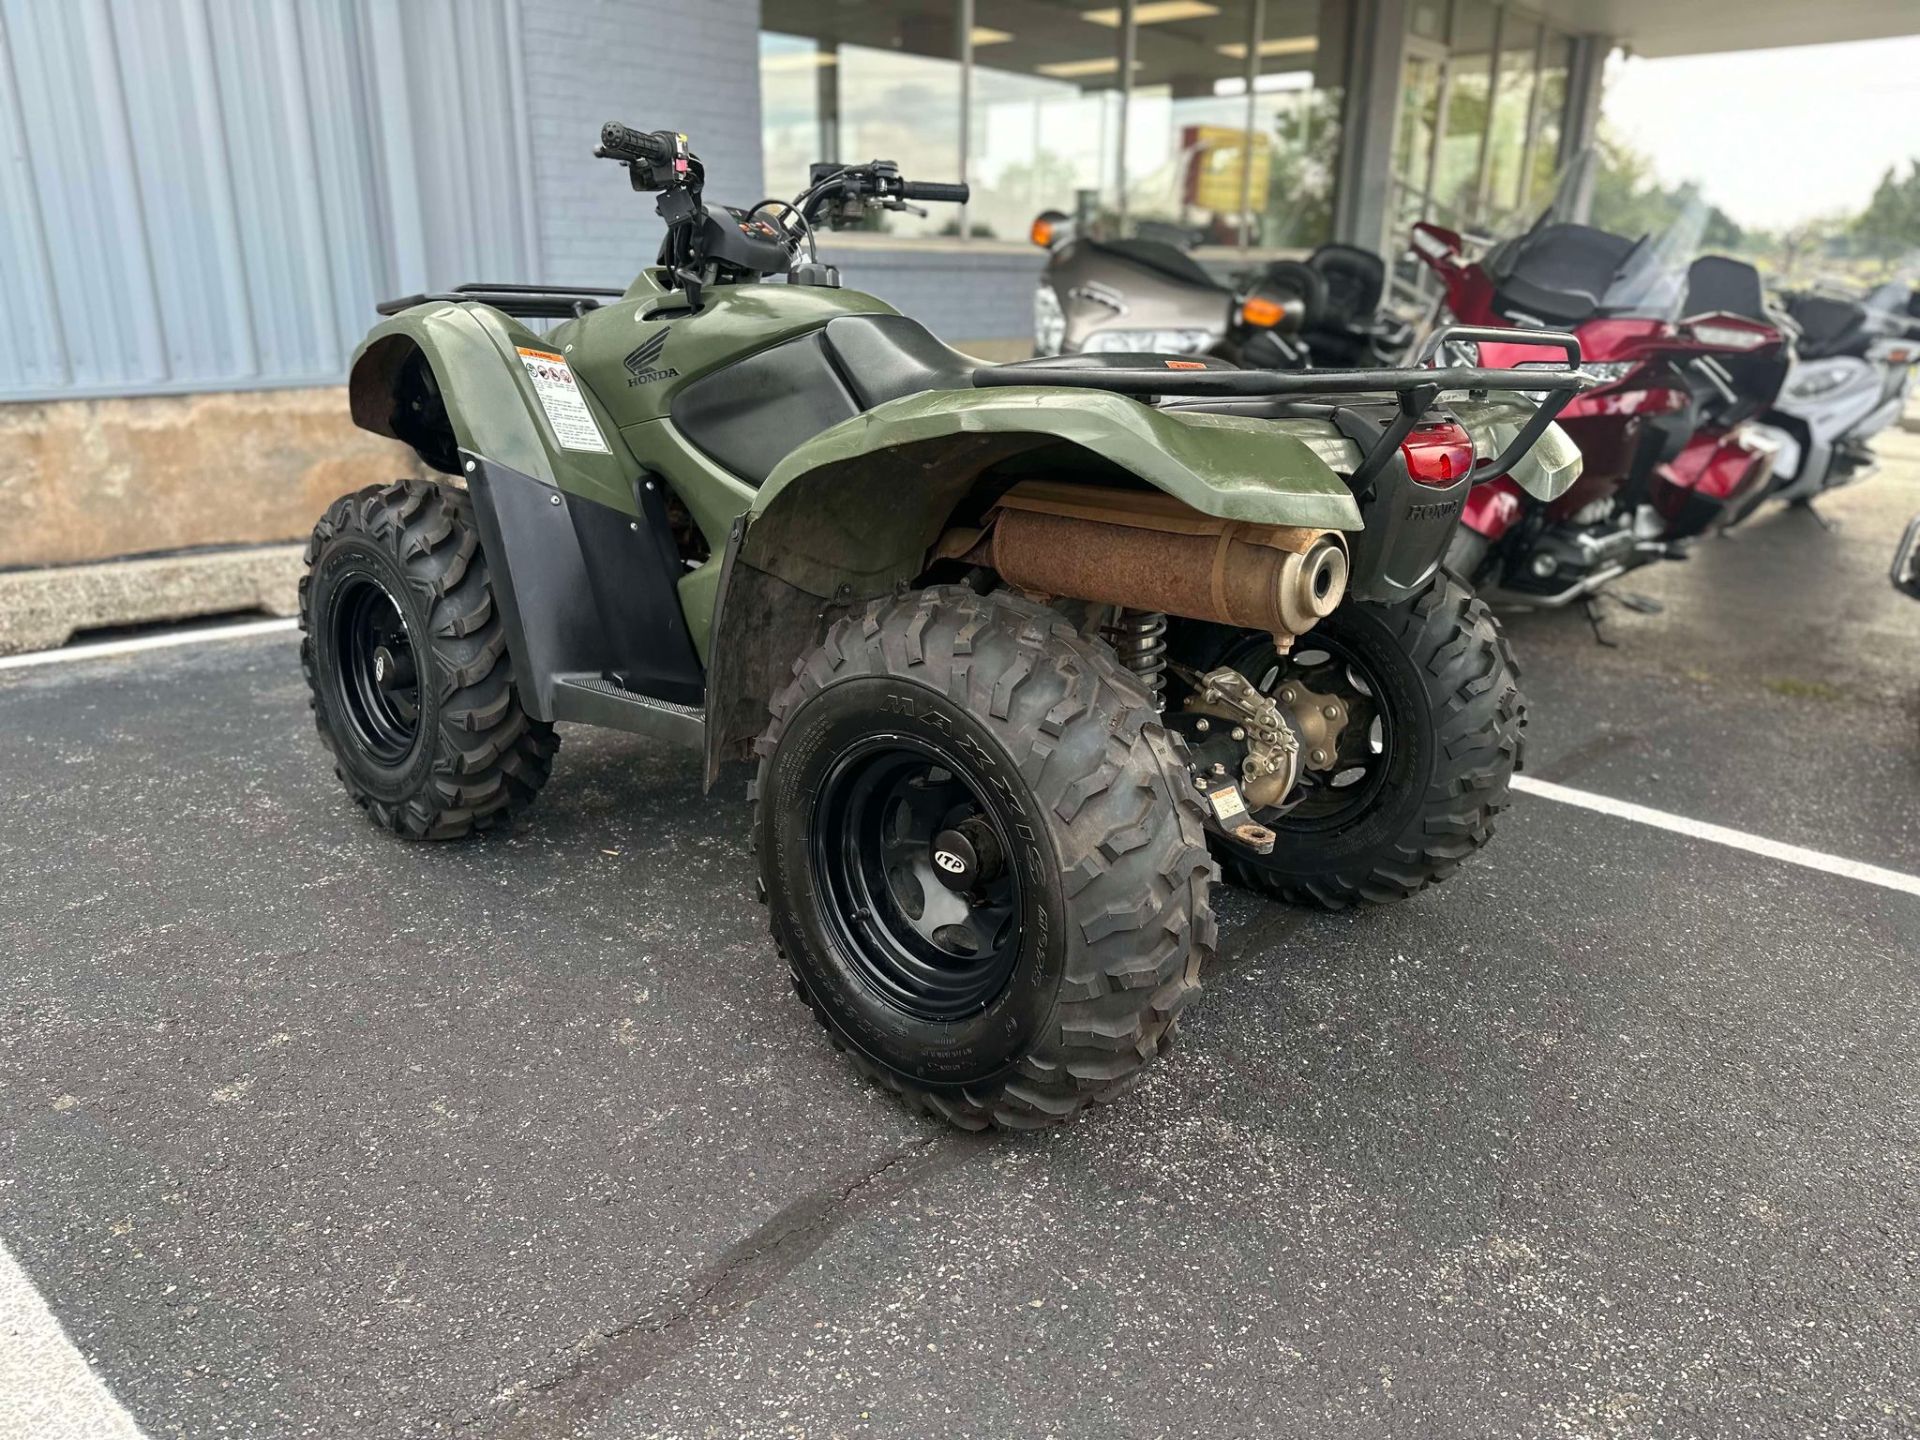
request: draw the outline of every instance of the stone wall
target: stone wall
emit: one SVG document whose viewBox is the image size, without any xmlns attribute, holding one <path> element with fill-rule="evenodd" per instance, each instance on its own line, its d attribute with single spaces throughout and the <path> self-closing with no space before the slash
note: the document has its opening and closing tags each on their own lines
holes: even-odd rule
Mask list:
<svg viewBox="0 0 1920 1440">
<path fill-rule="evenodd" d="M 342 387 L 0 405 L 0 569 L 53 566 L 211 546 L 248 545 L 302 539 L 325 506 L 340 493 L 420 470 L 409 449 L 353 427 Z"/>
</svg>

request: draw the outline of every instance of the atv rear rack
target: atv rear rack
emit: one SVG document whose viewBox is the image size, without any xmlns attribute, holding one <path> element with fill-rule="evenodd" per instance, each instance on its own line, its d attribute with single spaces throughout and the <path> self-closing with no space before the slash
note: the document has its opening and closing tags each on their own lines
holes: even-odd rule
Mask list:
<svg viewBox="0 0 1920 1440">
<path fill-rule="evenodd" d="M 1425 368 L 1401 367 L 1295 373 L 1266 370 L 1218 369 L 1170 370 L 1151 366 L 1074 369 L 1021 362 L 978 368 L 972 377 L 975 387 L 1037 386 L 1097 389 L 1133 396 L 1303 399 L 1356 394 L 1391 394 L 1397 398 L 1399 413 L 1365 457 L 1354 477 L 1356 483 L 1375 474 L 1445 393 L 1508 391 L 1545 392 L 1533 415 L 1505 451 L 1490 461 L 1477 462 L 1470 474 L 1476 482 L 1509 472 L 1529 451 L 1573 395 L 1597 383 L 1578 369 L 1582 355 L 1577 337 L 1564 332 L 1456 325 L 1444 327 L 1427 340 L 1416 357 L 1416 366 L 1436 355 L 1447 340 L 1536 345 L 1562 350 L 1569 360 L 1565 368 L 1533 369 L 1470 367 Z"/>
<path fill-rule="evenodd" d="M 508 283 L 470 283 L 454 287 L 452 291 L 415 294 L 377 302 L 375 308 L 380 315 L 391 316 L 421 304 L 437 301 L 483 303 L 512 316 L 528 318 L 575 318 L 597 307 L 602 300 L 622 297 L 626 292 L 618 288 L 549 286 Z"/>
</svg>

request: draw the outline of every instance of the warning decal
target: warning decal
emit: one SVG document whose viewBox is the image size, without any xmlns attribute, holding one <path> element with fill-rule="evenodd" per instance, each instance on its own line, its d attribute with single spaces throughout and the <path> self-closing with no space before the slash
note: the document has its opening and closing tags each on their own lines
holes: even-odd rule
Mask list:
<svg viewBox="0 0 1920 1440">
<path fill-rule="evenodd" d="M 569 450 L 611 453 L 563 356 L 551 352 L 525 347 L 517 347 L 519 357 L 533 385 L 545 414 L 560 446 Z"/>
</svg>

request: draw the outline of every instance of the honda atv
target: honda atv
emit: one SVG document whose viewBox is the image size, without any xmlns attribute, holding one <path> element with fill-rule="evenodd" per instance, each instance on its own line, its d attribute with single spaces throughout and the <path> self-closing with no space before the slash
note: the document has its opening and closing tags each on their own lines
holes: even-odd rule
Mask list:
<svg viewBox="0 0 1920 1440">
<path fill-rule="evenodd" d="M 1524 708 L 1507 648 L 1486 609 L 1438 565 L 1467 489 L 1497 472 L 1546 497 L 1566 489 L 1579 461 L 1550 415 L 1582 382 L 1573 370 L 1273 374 L 1151 354 L 985 366 L 839 278 L 813 256 L 812 227 L 848 210 L 966 199 L 966 186 L 914 184 L 889 163 L 820 167 L 799 199 L 743 211 L 708 203 L 684 135 L 606 126 L 598 154 L 621 161 L 667 223 L 659 260 L 623 291 L 480 285 L 393 301 L 355 356 L 349 391 L 356 424 L 407 443 L 446 480 L 399 482 L 341 498 L 315 528 L 302 589 L 303 659 L 318 727 L 349 793 L 383 826 L 407 838 L 452 838 L 493 827 L 528 806 L 550 774 L 563 721 L 681 741 L 703 755 L 708 787 L 729 759 L 758 767 L 748 797 L 762 896 L 797 991 L 863 1072 L 962 1127 L 1047 1125 L 1117 1093 L 1166 1048 L 1215 947 L 1209 846 L 1237 882 L 1334 904 L 1399 898 L 1444 877 L 1487 839 L 1520 753 Z M 1550 394 L 1544 405 L 1504 397 L 1522 387 Z"/>
</svg>

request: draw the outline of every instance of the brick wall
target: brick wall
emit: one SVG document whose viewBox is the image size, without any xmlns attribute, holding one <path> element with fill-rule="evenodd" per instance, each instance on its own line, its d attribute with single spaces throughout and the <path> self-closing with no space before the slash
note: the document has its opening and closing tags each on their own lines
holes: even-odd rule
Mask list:
<svg viewBox="0 0 1920 1440">
<path fill-rule="evenodd" d="M 652 197 L 633 193 L 618 167 L 590 155 L 601 124 L 611 118 L 641 129 L 677 128 L 687 132 L 706 166 L 713 200 L 745 205 L 762 198 L 757 0 L 521 0 L 522 51 L 542 262 L 537 280 L 554 283 L 623 284 L 654 257 L 660 234 Z M 1031 291 L 1041 265 L 1039 253 L 965 254 L 952 247 L 880 249 L 834 245 L 828 240 L 822 254 L 842 266 L 846 285 L 878 295 L 951 341 L 1025 338 L 1031 331 Z"/>
<path fill-rule="evenodd" d="M 613 119 L 642 130 L 673 128 L 687 133 L 708 170 L 713 198 L 744 206 L 762 197 L 758 69 L 758 0 L 521 0 L 522 49 L 542 259 L 540 282 L 623 285 L 653 259 L 661 236 L 651 197 L 629 190 L 624 170 L 591 154 L 602 123 Z"/>
</svg>

